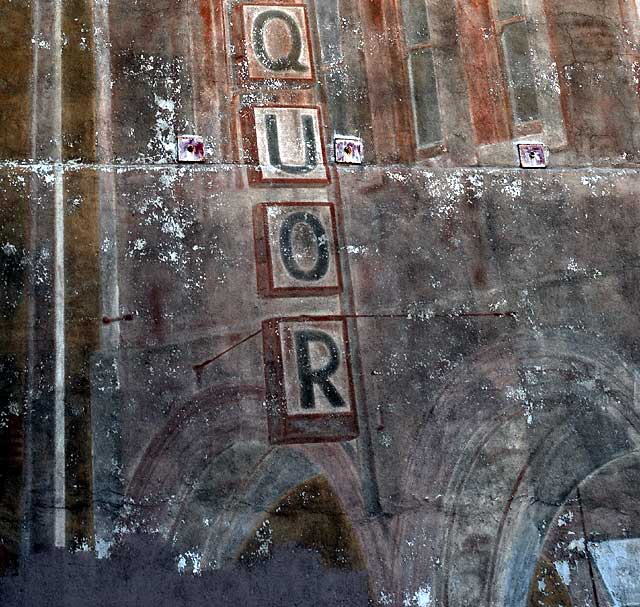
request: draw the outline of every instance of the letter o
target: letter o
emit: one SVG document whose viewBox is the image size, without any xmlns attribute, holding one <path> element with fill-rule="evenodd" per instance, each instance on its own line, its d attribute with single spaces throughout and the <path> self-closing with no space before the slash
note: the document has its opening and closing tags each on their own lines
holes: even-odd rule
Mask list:
<svg viewBox="0 0 640 607">
<path fill-rule="evenodd" d="M 330 257 L 328 239 L 325 229 L 318 218 L 307 212 L 297 212 L 291 214 L 283 221 L 280 232 L 280 249 L 282 260 L 286 269 L 293 278 L 308 282 L 321 280 L 328 273 Z M 292 243 L 293 228 L 300 223 L 304 223 L 312 229 L 317 245 L 317 256 L 315 264 L 310 270 L 305 270 L 298 265 L 293 256 Z"/>
</svg>

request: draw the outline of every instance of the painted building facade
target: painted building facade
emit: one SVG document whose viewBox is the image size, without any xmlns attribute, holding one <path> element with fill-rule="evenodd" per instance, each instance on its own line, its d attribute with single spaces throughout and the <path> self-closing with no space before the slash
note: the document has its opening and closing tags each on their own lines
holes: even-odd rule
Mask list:
<svg viewBox="0 0 640 607">
<path fill-rule="evenodd" d="M 215 570 L 269 559 L 279 548 L 294 545 L 318 553 L 325 568 L 363 572 L 370 600 L 379 605 L 635 605 L 639 600 L 640 525 L 638 260 L 640 125 L 638 82 L 639 15 L 635 0 L 324 0 L 249 2 L 225 0 L 25 0 L 0 7 L 1 190 L 0 265 L 2 331 L 0 335 L 0 565 L 7 571 L 54 547 L 106 556 L 131 533 L 156 534 L 172 548 L 182 569 Z M 363 141 L 363 165 L 337 165 L 333 141 L 340 134 Z M 177 138 L 188 133 L 204 137 L 204 163 L 177 163 Z M 543 143 L 548 153 L 548 169 L 521 170 L 518 143 Z"/>
</svg>

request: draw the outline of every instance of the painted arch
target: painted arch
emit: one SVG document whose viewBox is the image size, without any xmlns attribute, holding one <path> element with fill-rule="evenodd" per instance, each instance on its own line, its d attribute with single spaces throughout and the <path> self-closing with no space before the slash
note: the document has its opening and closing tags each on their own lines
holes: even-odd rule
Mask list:
<svg viewBox="0 0 640 607">
<path fill-rule="evenodd" d="M 414 593 L 427 588 L 438 606 L 474 605 L 524 607 L 548 527 L 565 500 L 585 478 L 611 461 L 640 449 L 640 412 L 634 399 L 636 378 L 634 370 L 604 344 L 585 335 L 559 334 L 516 335 L 478 353 L 445 389 L 425 417 L 405 479 L 407 511 L 401 518 L 394 572 L 400 593 Z"/>
<path fill-rule="evenodd" d="M 129 525 L 143 520 L 146 528 L 156 528 L 179 550 L 197 552 L 202 566 L 217 568 L 236 561 L 268 514 L 297 488 L 321 479 L 324 486 L 330 488 L 348 521 L 360 554 L 364 555 L 364 565 L 372 580 L 383 579 L 381 555 L 385 547 L 374 525 L 368 525 L 359 475 L 357 454 L 347 445 L 336 443 L 273 447 L 268 444 L 264 403 L 264 388 L 255 386 L 206 388 L 184 404 L 157 434 L 144 453 L 126 491 L 133 515 Z"/>
</svg>

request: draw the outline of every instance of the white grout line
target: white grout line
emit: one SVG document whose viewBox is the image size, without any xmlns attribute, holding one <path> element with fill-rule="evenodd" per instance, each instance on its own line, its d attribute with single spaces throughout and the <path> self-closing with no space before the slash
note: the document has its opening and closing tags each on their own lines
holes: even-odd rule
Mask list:
<svg viewBox="0 0 640 607">
<path fill-rule="evenodd" d="M 55 0 L 54 45 L 53 77 L 56 96 L 54 108 L 54 136 L 56 140 L 56 159 L 58 163 L 55 168 L 54 209 L 54 300 L 55 318 L 54 322 L 55 364 L 55 391 L 54 396 L 55 408 L 54 453 L 54 546 L 59 547 L 66 547 L 66 494 L 65 490 L 66 472 L 65 415 L 65 309 L 64 210 L 64 169 L 62 163 L 62 46 L 62 0 Z"/>
<path fill-rule="evenodd" d="M 54 493 L 55 497 L 54 534 L 54 544 L 58 547 L 65 547 L 66 541 L 65 461 L 66 457 L 65 430 L 65 279 L 64 252 L 64 180 L 63 167 L 58 166 L 55 173 L 55 253 L 54 288 L 55 310 L 55 430 L 55 450 Z"/>
<path fill-rule="evenodd" d="M 517 175 L 528 174 L 538 178 L 546 175 L 561 174 L 582 176 L 586 174 L 591 175 L 609 174 L 616 177 L 629 175 L 636 176 L 640 171 L 639 165 L 608 166 L 549 167 L 545 169 L 524 169 L 514 166 L 461 166 L 457 167 L 437 166 L 424 167 L 408 164 L 394 164 L 371 164 L 362 166 L 354 165 L 334 165 L 343 174 L 361 175 L 378 171 L 411 171 L 421 174 L 446 175 L 458 173 L 462 175 L 475 174 L 504 177 L 509 172 Z M 257 166 L 251 163 L 213 162 L 196 163 L 154 162 L 149 163 L 128 161 L 114 162 L 81 162 L 70 159 L 63 162 L 67 172 L 92 170 L 107 173 L 111 172 L 122 173 L 141 170 L 148 172 L 178 171 L 182 173 L 192 172 L 217 173 L 225 172 Z M 0 170 L 21 170 L 38 172 L 53 168 L 56 162 L 45 160 L 34 162 L 28 162 L 9 160 L 0 160 Z"/>
</svg>

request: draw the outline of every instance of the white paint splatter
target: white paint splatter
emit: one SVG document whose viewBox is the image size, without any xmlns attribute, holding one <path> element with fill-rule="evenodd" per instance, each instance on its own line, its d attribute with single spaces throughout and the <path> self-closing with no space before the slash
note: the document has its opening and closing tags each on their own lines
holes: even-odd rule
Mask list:
<svg viewBox="0 0 640 607">
<path fill-rule="evenodd" d="M 7 242 L 3 245 L 2 250 L 6 256 L 12 256 L 17 254 L 17 250 L 16 247 L 12 244 Z"/>
<path fill-rule="evenodd" d="M 571 582 L 571 575 L 569 563 L 568 561 L 557 561 L 553 563 L 558 574 L 561 578 L 563 582 L 566 586 L 569 586 Z"/>
<path fill-rule="evenodd" d="M 572 522 L 574 518 L 574 516 L 573 512 L 569 511 L 562 515 L 558 518 L 558 523 L 557 523 L 559 527 L 565 526 Z"/>
<path fill-rule="evenodd" d="M 413 302 L 409 307 L 407 313 L 407 319 L 414 320 L 425 321 L 429 320 L 435 316 L 435 311 L 432 305 L 421 302 Z"/>
<path fill-rule="evenodd" d="M 200 575 L 202 571 L 202 555 L 195 551 L 191 550 L 177 556 L 177 566 L 178 570 L 181 574 L 184 573 L 187 568 L 189 561 L 191 564 L 191 573 L 194 575 Z"/>
<path fill-rule="evenodd" d="M 405 607 L 430 607 L 432 603 L 432 591 L 430 585 L 426 585 L 419 588 L 413 595 L 405 594 L 403 605 Z"/>
<path fill-rule="evenodd" d="M 176 145 L 174 127 L 176 117 L 175 106 L 175 102 L 171 99 L 163 99 L 154 93 L 154 100 L 157 106 L 156 115 L 156 122 L 154 126 L 155 136 L 155 143 L 159 143 L 164 151 L 172 157 L 176 154 Z M 148 149 L 154 150 L 154 142 L 149 142 Z"/>
<path fill-rule="evenodd" d="M 579 539 L 573 540 L 569 543 L 568 548 L 569 551 L 573 551 L 577 552 L 586 553 L 586 547 L 584 537 Z"/>
<path fill-rule="evenodd" d="M 567 268 L 568 271 L 577 272 L 581 269 L 580 268 L 574 258 L 570 258 Z"/>
<path fill-rule="evenodd" d="M 113 542 L 107 540 L 102 538 L 98 538 L 100 539 L 96 539 L 95 545 L 95 549 L 96 555 L 98 559 L 103 559 L 108 558 Z"/>
<path fill-rule="evenodd" d="M 523 183 L 521 179 L 503 179 L 503 186 L 501 192 L 509 196 L 514 200 L 522 196 Z"/>
<path fill-rule="evenodd" d="M 400 183 L 404 183 L 406 182 L 408 178 L 407 176 L 400 173 L 392 172 L 391 171 L 387 171 L 387 176 L 392 180 Z"/>
</svg>

